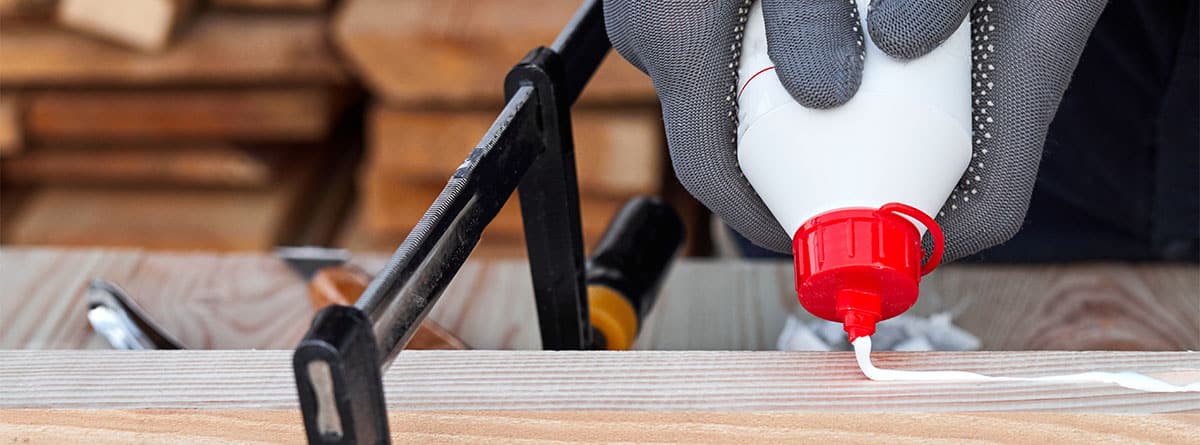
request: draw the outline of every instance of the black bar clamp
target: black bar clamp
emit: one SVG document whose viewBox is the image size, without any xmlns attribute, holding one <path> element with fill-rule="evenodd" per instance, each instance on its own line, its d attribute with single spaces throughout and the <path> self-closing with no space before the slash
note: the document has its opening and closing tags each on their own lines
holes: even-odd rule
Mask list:
<svg viewBox="0 0 1200 445">
<path fill-rule="evenodd" d="M 599 347 L 589 320 L 579 202 L 570 114 L 570 108 L 611 47 L 606 35 L 600 0 L 587 0 L 550 47 L 538 47 L 526 55 L 505 78 L 506 106 L 481 141 L 451 177 L 445 188 L 353 307 L 331 305 L 317 314 L 308 333 L 295 350 L 293 364 L 299 398 L 309 444 L 390 443 L 382 376 L 441 295 L 479 240 L 482 232 L 516 189 L 519 195 L 543 348 L 557 350 Z"/>
</svg>

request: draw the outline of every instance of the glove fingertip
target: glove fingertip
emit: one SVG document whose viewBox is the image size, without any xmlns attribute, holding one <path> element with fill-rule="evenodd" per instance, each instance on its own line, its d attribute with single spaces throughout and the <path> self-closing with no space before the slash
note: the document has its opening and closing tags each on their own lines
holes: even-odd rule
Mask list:
<svg viewBox="0 0 1200 445">
<path fill-rule="evenodd" d="M 779 80 L 797 102 L 806 107 L 817 109 L 829 109 L 846 103 L 854 96 L 861 84 L 863 64 L 862 54 L 849 54 L 838 58 L 832 63 L 819 67 L 788 61 L 776 64 Z"/>
<path fill-rule="evenodd" d="M 968 0 L 895 0 L 872 2 L 872 8 L 866 19 L 868 32 L 874 45 L 887 55 L 901 59 L 913 59 L 926 55 L 946 40 L 965 20 L 974 1 Z"/>
<path fill-rule="evenodd" d="M 864 37 L 860 28 L 855 3 L 844 0 L 819 0 L 809 3 L 775 0 L 763 0 L 763 10 L 769 55 L 776 68 L 780 81 L 797 102 L 808 108 L 826 109 L 841 105 L 849 101 L 857 91 L 861 83 L 864 58 Z"/>
</svg>

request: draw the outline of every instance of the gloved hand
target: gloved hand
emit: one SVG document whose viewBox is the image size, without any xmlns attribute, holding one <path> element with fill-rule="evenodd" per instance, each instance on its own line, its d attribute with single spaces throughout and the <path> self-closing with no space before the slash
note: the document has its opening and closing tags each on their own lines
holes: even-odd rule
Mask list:
<svg viewBox="0 0 1200 445">
<path fill-rule="evenodd" d="M 867 20 L 871 38 L 885 53 L 900 58 L 919 58 L 943 42 L 970 15 L 973 49 L 973 160 L 937 219 L 946 237 L 945 260 L 960 258 L 1009 239 L 1021 226 L 1033 187 L 1045 135 L 1090 32 L 1104 6 L 1104 0 L 875 0 Z M 781 252 L 791 251 L 791 234 L 785 233 L 742 174 L 736 156 L 736 84 L 742 32 L 751 0 L 603 0 L 607 31 L 616 51 L 651 77 L 660 98 L 673 166 L 683 186 L 734 229 L 758 245 Z M 862 33 L 854 0 L 762 0 L 769 51 L 782 85 L 804 106 L 826 109 L 847 102 L 858 89 L 863 64 Z"/>
</svg>

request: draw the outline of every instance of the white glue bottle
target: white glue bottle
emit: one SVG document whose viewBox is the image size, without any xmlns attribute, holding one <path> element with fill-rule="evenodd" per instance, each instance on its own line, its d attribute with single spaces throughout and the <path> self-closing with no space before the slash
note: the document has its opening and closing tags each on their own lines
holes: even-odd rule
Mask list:
<svg viewBox="0 0 1200 445">
<path fill-rule="evenodd" d="M 943 242 L 941 232 L 931 216 L 940 210 L 971 160 L 971 101 L 969 32 L 965 21 L 946 42 L 925 56 L 909 61 L 894 60 L 877 49 L 866 34 L 864 68 L 861 87 L 846 104 L 826 111 L 801 107 L 780 84 L 768 55 L 761 9 L 756 1 L 747 20 L 739 66 L 738 157 L 743 173 L 786 231 L 793 234 L 796 286 L 800 303 L 815 316 L 842 323 L 853 345 L 860 368 L 872 380 L 925 380 L 945 382 L 1023 381 L 1076 383 L 1101 382 L 1143 391 L 1164 392 L 1200 392 L 1200 382 L 1176 385 L 1136 373 L 1087 372 L 1075 374 L 1032 377 L 987 376 L 964 371 L 907 371 L 876 368 L 870 361 L 871 338 L 877 322 L 903 313 L 917 300 L 919 278 L 939 264 Z M 928 229 L 936 246 L 922 266 L 921 234 Z M 866 0 L 858 0 L 859 17 L 867 17 Z"/>
<path fill-rule="evenodd" d="M 846 104 L 827 110 L 809 109 L 796 102 L 779 81 L 768 55 L 761 6 L 755 1 L 746 25 L 738 73 L 738 162 L 747 179 L 792 239 L 799 302 L 815 316 L 842 323 L 852 340 L 873 334 L 876 322 L 901 314 L 917 300 L 919 278 L 933 269 L 941 259 L 942 236 L 933 219 L 965 171 L 971 158 L 971 56 L 968 25 L 965 21 L 948 40 L 925 56 L 907 61 L 892 58 L 876 48 L 864 31 L 864 67 L 860 89 Z M 920 238 L 929 229 L 936 245 L 924 266 Z M 867 0 L 858 1 L 860 19 L 867 17 Z M 859 29 L 867 30 L 864 19 Z"/>
</svg>

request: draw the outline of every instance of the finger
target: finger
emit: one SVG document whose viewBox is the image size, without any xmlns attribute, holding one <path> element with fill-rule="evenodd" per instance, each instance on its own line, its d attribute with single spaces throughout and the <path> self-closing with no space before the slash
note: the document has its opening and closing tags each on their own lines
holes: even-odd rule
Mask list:
<svg viewBox="0 0 1200 445">
<path fill-rule="evenodd" d="M 637 0 L 605 0 L 602 6 L 605 20 L 606 32 L 615 51 L 642 72 L 649 73 L 639 55 L 640 41 L 646 39 L 650 29 L 641 18 L 645 15 Z"/>
<path fill-rule="evenodd" d="M 604 0 L 605 25 L 614 49 L 652 77 L 662 105 L 663 121 L 673 169 L 680 182 L 689 192 L 741 234 L 758 244 L 779 252 L 790 252 L 791 240 L 741 172 L 736 155 L 736 115 L 734 94 L 737 81 L 735 51 L 750 0 L 692 0 L 686 1 Z"/>
<path fill-rule="evenodd" d="M 762 4 L 769 56 L 775 65 L 778 77 L 783 85 L 800 104 L 810 108 L 830 108 L 847 102 L 856 92 L 861 82 L 864 57 L 862 33 L 855 0 L 822 0 L 801 2 L 793 0 L 763 0 Z"/>
<path fill-rule="evenodd" d="M 974 0 L 874 0 L 867 18 L 868 26 L 871 38 L 875 45 L 885 53 L 897 58 L 912 59 L 926 54 L 944 42 L 964 21 L 970 11 Z"/>
</svg>

